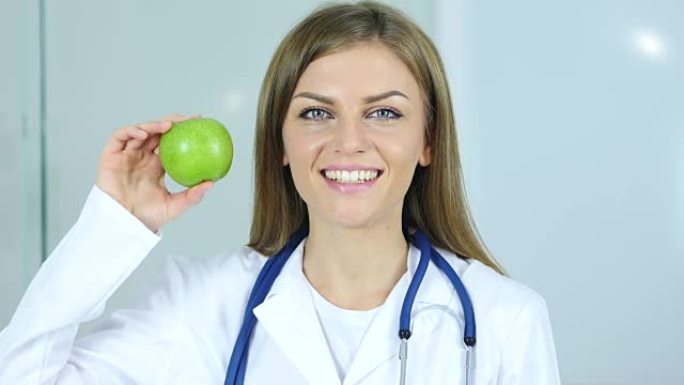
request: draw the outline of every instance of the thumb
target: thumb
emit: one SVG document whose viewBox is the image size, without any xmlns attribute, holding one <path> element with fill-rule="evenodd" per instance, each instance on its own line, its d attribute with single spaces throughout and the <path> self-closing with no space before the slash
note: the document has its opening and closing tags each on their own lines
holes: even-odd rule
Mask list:
<svg viewBox="0 0 684 385">
<path fill-rule="evenodd" d="M 199 204 L 202 200 L 205 193 L 213 187 L 214 183 L 213 181 L 206 181 L 183 191 L 172 194 L 170 199 L 169 208 L 169 219 L 172 219 L 180 215 L 193 206 Z"/>
</svg>

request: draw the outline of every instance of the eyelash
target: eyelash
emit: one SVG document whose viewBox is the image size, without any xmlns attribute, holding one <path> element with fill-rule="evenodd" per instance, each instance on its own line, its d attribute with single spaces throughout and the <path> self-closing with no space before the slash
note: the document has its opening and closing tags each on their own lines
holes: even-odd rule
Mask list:
<svg viewBox="0 0 684 385">
<path fill-rule="evenodd" d="M 329 115 L 333 114 L 327 110 L 323 108 L 317 107 L 310 107 L 303 110 L 299 115 L 300 118 L 307 120 L 318 121 L 326 119 L 326 118 L 319 119 L 308 117 L 307 118 L 307 114 L 312 111 L 321 111 Z M 382 111 L 386 111 L 394 115 L 393 117 L 385 118 L 376 118 L 383 121 L 393 120 L 401 118 L 403 115 L 396 110 L 392 108 L 380 108 L 371 112 L 370 115 Z"/>
</svg>

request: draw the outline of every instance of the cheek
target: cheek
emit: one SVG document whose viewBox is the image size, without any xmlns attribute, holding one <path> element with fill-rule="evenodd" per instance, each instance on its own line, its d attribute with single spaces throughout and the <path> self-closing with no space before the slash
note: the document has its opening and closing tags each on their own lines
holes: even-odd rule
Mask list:
<svg viewBox="0 0 684 385">
<path fill-rule="evenodd" d="M 284 134 L 283 139 L 286 159 L 290 167 L 294 181 L 298 190 L 305 188 L 304 184 L 308 183 L 311 173 L 315 172 L 316 163 L 316 159 L 322 145 L 322 141 L 313 135 L 292 135 Z"/>
<path fill-rule="evenodd" d="M 287 124 L 283 126 L 282 135 L 283 147 L 284 153 L 283 155 L 284 159 L 284 163 L 286 160 L 288 164 L 292 165 L 293 162 L 296 162 L 297 157 L 301 153 L 300 149 L 302 146 L 301 137 L 297 135 L 293 132 L 294 128 L 290 127 L 289 128 Z"/>
<path fill-rule="evenodd" d="M 393 136 L 384 138 L 383 152 L 389 163 L 407 168 L 412 170 L 412 166 L 417 164 L 423 148 L 423 144 L 424 140 L 422 134 L 416 130 L 400 136 Z"/>
</svg>

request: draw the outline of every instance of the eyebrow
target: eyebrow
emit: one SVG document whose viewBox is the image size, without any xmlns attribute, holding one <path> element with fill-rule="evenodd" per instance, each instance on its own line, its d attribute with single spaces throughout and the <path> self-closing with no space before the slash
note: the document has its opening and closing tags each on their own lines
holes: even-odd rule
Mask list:
<svg viewBox="0 0 684 385">
<path fill-rule="evenodd" d="M 367 104 L 375 102 L 393 96 L 400 96 L 410 100 L 405 94 L 397 90 L 393 90 L 385 92 L 375 95 L 369 96 L 364 98 L 364 102 Z M 309 92 L 301 92 L 292 98 L 303 97 L 313 99 L 325 104 L 332 105 L 334 104 L 334 100 L 328 97 L 321 95 Z"/>
</svg>

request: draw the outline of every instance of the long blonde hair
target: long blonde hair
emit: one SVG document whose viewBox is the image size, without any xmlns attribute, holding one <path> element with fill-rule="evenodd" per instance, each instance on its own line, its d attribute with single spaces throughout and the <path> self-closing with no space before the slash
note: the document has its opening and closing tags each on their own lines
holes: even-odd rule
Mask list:
<svg viewBox="0 0 684 385">
<path fill-rule="evenodd" d="M 448 84 L 439 54 L 428 36 L 404 14 L 388 6 L 372 1 L 364 1 L 354 4 L 335 4 L 322 7 L 312 13 L 291 30 L 278 47 L 271 61 L 262 85 L 257 113 L 255 149 L 255 187 L 253 219 L 248 246 L 265 255 L 273 255 L 283 247 L 293 232 L 309 223 L 306 204 L 297 193 L 289 167 L 282 167 L 284 148 L 281 129 L 297 82 L 309 63 L 321 56 L 363 42 L 381 42 L 392 50 L 411 71 L 423 94 L 426 114 L 426 140 L 432 151 L 431 164 L 427 167 L 418 166 L 404 199 L 402 220 L 407 226 L 421 228 L 433 245 L 465 257 L 477 259 L 500 273 L 505 274 L 498 262 L 489 254 L 478 234 L 467 203 L 458 149 L 455 123 Z"/>
</svg>

